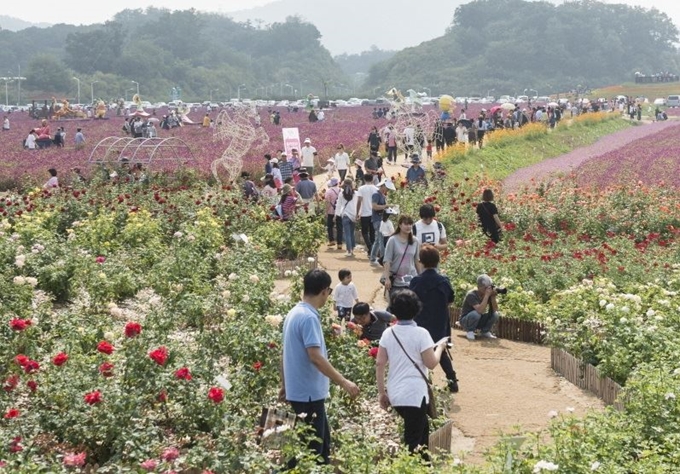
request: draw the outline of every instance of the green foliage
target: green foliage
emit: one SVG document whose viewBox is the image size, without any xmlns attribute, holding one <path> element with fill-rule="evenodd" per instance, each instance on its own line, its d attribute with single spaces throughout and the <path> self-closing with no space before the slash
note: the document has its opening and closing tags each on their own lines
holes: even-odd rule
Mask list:
<svg viewBox="0 0 680 474">
<path fill-rule="evenodd" d="M 26 86 L 34 89 L 43 90 L 53 90 L 63 92 L 68 90 L 71 85 L 72 78 L 68 71 L 61 61 L 47 54 L 42 53 L 33 57 L 29 63 L 26 72 L 27 79 Z"/>
<path fill-rule="evenodd" d="M 367 90 L 380 85 L 394 85 L 405 90 L 415 84 L 430 84 L 434 90 L 459 95 L 482 94 L 493 87 L 499 93 L 515 94 L 529 86 L 542 91 L 570 90 L 581 84 L 605 84 L 618 83 L 632 76 L 635 71 L 666 70 L 675 55 L 674 46 L 679 33 L 668 16 L 655 9 L 647 10 L 637 7 L 609 4 L 593 1 L 575 1 L 557 5 L 547 2 L 477 0 L 457 7 L 452 25 L 444 36 L 397 53 L 393 58 L 374 67 L 366 83 Z"/>
</svg>

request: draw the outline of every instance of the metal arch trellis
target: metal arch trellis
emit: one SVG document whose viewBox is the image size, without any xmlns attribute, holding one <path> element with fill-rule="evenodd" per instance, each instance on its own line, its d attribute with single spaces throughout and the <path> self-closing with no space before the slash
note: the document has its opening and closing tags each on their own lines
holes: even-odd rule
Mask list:
<svg viewBox="0 0 680 474">
<path fill-rule="evenodd" d="M 149 165 L 156 161 L 175 161 L 179 162 L 196 161 L 190 147 L 182 140 L 176 137 L 160 138 L 162 137 L 146 138 L 116 137 L 106 137 L 95 146 L 88 160 L 89 164 L 110 164 L 119 163 L 124 160 L 128 163 L 141 163 Z M 172 152 L 171 156 L 165 155 L 167 150 Z"/>
</svg>

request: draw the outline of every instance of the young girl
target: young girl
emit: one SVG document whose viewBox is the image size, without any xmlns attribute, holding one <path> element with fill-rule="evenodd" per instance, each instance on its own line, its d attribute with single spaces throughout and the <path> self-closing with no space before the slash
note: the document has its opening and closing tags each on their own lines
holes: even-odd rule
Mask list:
<svg viewBox="0 0 680 474">
<path fill-rule="evenodd" d="M 283 185 L 283 181 L 281 172 L 279 168 L 278 159 L 273 157 L 270 162 L 272 169 L 272 174 L 277 191 L 281 189 Z"/>
<path fill-rule="evenodd" d="M 362 183 L 364 182 L 364 178 L 363 161 L 360 159 L 356 159 L 355 162 L 356 169 L 355 170 L 355 174 L 354 178 L 356 183 Z"/>
<path fill-rule="evenodd" d="M 379 249 L 379 254 L 378 263 L 381 267 L 383 264 L 383 259 L 385 247 L 390 237 L 395 233 L 394 223 L 389 218 L 396 213 L 390 208 L 383 210 L 382 219 L 379 230 L 381 241 L 380 240 L 381 245 Z"/>
<path fill-rule="evenodd" d="M 336 170 L 336 167 L 334 158 L 328 158 L 326 166 L 322 168 L 327 172 L 327 176 L 329 180 L 333 178 Z"/>
<path fill-rule="evenodd" d="M 348 269 L 340 269 L 338 276 L 340 281 L 333 291 L 333 296 L 339 320 L 349 321 L 352 314 L 352 309 L 355 304 L 359 302 L 358 292 L 352 280 L 352 272 Z"/>
</svg>

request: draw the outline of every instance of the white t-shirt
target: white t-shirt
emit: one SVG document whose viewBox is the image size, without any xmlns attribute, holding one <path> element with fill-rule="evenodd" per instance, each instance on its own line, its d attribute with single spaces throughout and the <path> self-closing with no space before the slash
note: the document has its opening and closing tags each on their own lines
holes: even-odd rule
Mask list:
<svg viewBox="0 0 680 474">
<path fill-rule="evenodd" d="M 352 308 L 358 299 L 358 292 L 353 282 L 351 282 L 347 285 L 342 284 L 344 283 L 339 283 L 335 288 L 333 292 L 333 296 L 336 306 L 344 308 Z"/>
<path fill-rule="evenodd" d="M 415 143 L 415 132 L 413 128 L 411 127 L 406 127 L 403 132 L 404 138 L 404 143 L 407 145 L 414 145 Z"/>
<path fill-rule="evenodd" d="M 416 236 L 420 243 L 427 244 L 437 245 L 442 238 L 446 239 L 446 231 L 443 225 L 441 225 L 441 232 L 440 232 L 438 223 L 434 218 L 429 225 L 425 225 L 421 219 L 415 223 L 416 231 Z"/>
<path fill-rule="evenodd" d="M 314 167 L 314 154 L 318 151 L 314 147 L 310 145 L 309 147 L 305 146 L 301 147 L 300 154 L 302 158 L 302 167 Z"/>
<path fill-rule="evenodd" d="M 411 358 L 427 377 L 428 371 L 422 360 L 422 352 L 435 346 L 434 341 L 427 330 L 416 325 L 401 325 L 397 324 L 385 330 L 378 344 L 387 351 L 388 360 L 387 395 L 392 406 L 404 406 L 421 407 L 423 396 L 429 404 L 426 382 L 402 349 L 392 333 L 394 331 Z"/>
<path fill-rule="evenodd" d="M 370 184 L 364 184 L 358 188 L 357 193 L 362 199 L 360 214 L 361 217 L 367 217 L 372 216 L 372 197 L 378 190 L 377 186 Z"/>
<path fill-rule="evenodd" d="M 345 152 L 341 152 L 343 153 L 337 152 L 334 157 L 335 161 L 336 169 L 339 170 L 347 170 L 349 166 L 349 157 L 347 153 Z"/>
<path fill-rule="evenodd" d="M 379 230 L 382 236 L 387 237 L 389 237 L 393 235 L 395 231 L 395 229 L 394 225 L 392 221 L 388 219 L 387 221 L 382 221 L 380 225 L 380 229 Z"/>
<path fill-rule="evenodd" d="M 336 203 L 336 216 L 342 217 L 347 216 L 350 220 L 355 221 L 356 219 L 356 210 L 358 199 L 357 192 L 354 192 L 352 199 L 348 202 L 344 197 L 343 193 L 341 192 Z"/>
<path fill-rule="evenodd" d="M 36 147 L 36 138 L 34 134 L 29 134 L 26 140 L 26 147 L 29 149 L 35 149 Z"/>
</svg>

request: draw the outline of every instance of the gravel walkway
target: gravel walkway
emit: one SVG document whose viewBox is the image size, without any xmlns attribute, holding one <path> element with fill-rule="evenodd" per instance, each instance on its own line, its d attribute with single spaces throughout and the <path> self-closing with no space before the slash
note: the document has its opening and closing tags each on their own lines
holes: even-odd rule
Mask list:
<svg viewBox="0 0 680 474">
<path fill-rule="evenodd" d="M 534 165 L 518 170 L 506 178 L 503 182 L 503 193 L 514 193 L 519 191 L 522 187 L 531 185 L 532 178 L 536 183 L 548 180 L 550 176 L 559 173 L 569 173 L 586 161 L 622 147 L 632 142 L 670 127 L 678 126 L 678 122 L 670 120 L 663 122 L 653 122 L 626 129 L 601 138 L 594 144 L 576 149 L 566 154 L 554 158 L 548 159 Z"/>
</svg>

